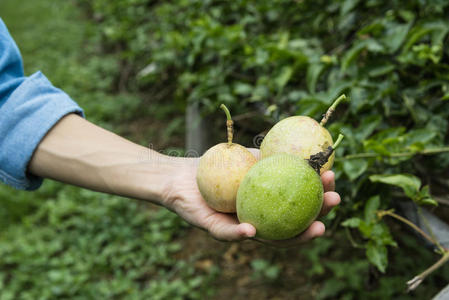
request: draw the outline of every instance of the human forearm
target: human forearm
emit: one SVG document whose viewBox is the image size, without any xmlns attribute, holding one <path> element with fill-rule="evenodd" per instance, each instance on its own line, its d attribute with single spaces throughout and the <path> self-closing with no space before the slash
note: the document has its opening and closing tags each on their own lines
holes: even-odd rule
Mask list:
<svg viewBox="0 0 449 300">
<path fill-rule="evenodd" d="M 93 190 L 160 203 L 169 191 L 171 186 L 171 176 L 176 169 L 176 160 L 160 154 L 145 147 L 140 146 L 120 137 L 89 122 L 76 115 L 71 114 L 65 117 L 59 122 L 54 127 L 40 143 L 29 165 L 29 171 L 35 175 L 53 179 Z"/>
<path fill-rule="evenodd" d="M 133 198 L 151 201 L 164 206 L 174 211 L 191 224 L 204 229 L 211 233 L 216 238 L 222 240 L 239 240 L 255 236 L 256 230 L 251 224 L 239 222 L 235 214 L 226 214 L 217 212 L 209 207 L 200 194 L 196 181 L 198 158 L 181 158 L 169 157 L 130 142 L 87 121 L 76 115 L 68 115 L 55 125 L 39 145 L 29 165 L 29 171 L 33 174 L 94 190 Z M 339 195 L 332 191 L 334 186 L 334 177 L 332 172 L 326 172 L 322 176 L 325 193 L 322 213 L 326 214 L 331 208 L 340 202 Z M 309 240 L 324 233 L 324 225 L 316 220 L 306 231 L 296 238 L 285 243 L 292 244 Z M 250 149 L 254 154 L 258 154 L 258 149 Z"/>
</svg>

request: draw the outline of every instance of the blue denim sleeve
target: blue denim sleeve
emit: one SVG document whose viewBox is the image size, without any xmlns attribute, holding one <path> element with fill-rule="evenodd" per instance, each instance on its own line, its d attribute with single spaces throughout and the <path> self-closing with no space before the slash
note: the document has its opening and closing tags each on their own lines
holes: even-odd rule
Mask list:
<svg viewBox="0 0 449 300">
<path fill-rule="evenodd" d="M 48 131 L 64 116 L 70 113 L 76 113 L 83 116 L 83 111 L 68 95 L 53 86 L 42 73 L 38 72 L 28 77 L 24 76 L 21 55 L 2 20 L 0 18 L 0 181 L 18 189 L 31 190 L 37 189 L 42 183 L 42 179 L 27 172 L 27 166 L 35 150 Z"/>
</svg>

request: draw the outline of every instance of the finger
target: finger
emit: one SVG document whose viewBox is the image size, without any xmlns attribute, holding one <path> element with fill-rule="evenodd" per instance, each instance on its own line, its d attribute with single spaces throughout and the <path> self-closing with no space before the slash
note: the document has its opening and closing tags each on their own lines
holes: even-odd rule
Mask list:
<svg viewBox="0 0 449 300">
<path fill-rule="evenodd" d="M 325 231 L 325 224 L 320 221 L 314 221 L 308 229 L 297 237 L 296 240 L 297 238 L 298 243 L 302 243 L 306 242 L 323 235 Z"/>
<path fill-rule="evenodd" d="M 334 191 L 335 189 L 335 175 L 333 171 L 325 171 L 321 176 L 321 178 L 323 185 L 324 192 Z"/>
<path fill-rule="evenodd" d="M 336 206 L 340 203 L 341 199 L 339 194 L 335 192 L 332 191 L 324 193 L 324 197 L 323 204 L 320 214 L 320 216 L 324 216 L 328 214 L 332 208 Z"/>
<path fill-rule="evenodd" d="M 219 240 L 226 241 L 235 241 L 242 240 L 247 238 L 254 237 L 256 233 L 255 227 L 248 223 L 243 223 L 239 224 L 237 219 L 235 216 L 221 213 L 216 213 L 208 217 L 205 221 L 205 227 L 213 237 Z"/>
<path fill-rule="evenodd" d="M 325 231 L 325 225 L 320 221 L 314 221 L 304 232 L 297 236 L 291 239 L 275 241 L 259 239 L 254 239 L 256 240 L 265 244 L 266 244 L 278 247 L 290 247 L 299 245 L 311 240 L 315 238 L 323 235 Z"/>
</svg>

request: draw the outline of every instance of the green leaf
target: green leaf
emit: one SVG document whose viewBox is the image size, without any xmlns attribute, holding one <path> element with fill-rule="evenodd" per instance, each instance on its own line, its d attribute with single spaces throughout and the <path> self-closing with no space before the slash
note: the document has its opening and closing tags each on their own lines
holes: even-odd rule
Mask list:
<svg viewBox="0 0 449 300">
<path fill-rule="evenodd" d="M 362 220 L 360 218 L 352 217 L 354 218 L 350 218 L 341 223 L 342 226 L 346 227 L 355 228 L 359 227 L 360 223 Z"/>
<path fill-rule="evenodd" d="M 449 30 L 448 25 L 442 22 L 428 22 L 430 23 L 425 23 L 421 25 L 417 25 L 410 31 L 410 35 L 406 43 L 403 48 L 403 53 L 407 51 L 417 42 L 425 36 L 432 33 L 433 43 L 437 44 L 441 43 L 444 38 Z"/>
<path fill-rule="evenodd" d="M 364 215 L 365 217 L 365 221 L 369 223 L 375 220 L 376 218 L 376 212 L 378 209 L 380 205 L 380 197 L 377 195 L 368 199 L 367 203 L 365 204 Z"/>
<path fill-rule="evenodd" d="M 436 137 L 437 133 L 433 130 L 426 128 L 421 128 L 423 129 L 418 129 L 409 131 L 404 137 L 406 141 L 405 145 L 409 147 L 415 144 L 419 143 L 424 145 L 429 143 Z"/>
<path fill-rule="evenodd" d="M 423 187 L 422 187 L 419 193 L 419 196 L 416 202 L 419 205 L 423 205 L 438 206 L 438 202 L 432 198 L 430 194 L 430 190 L 428 185 L 427 185 Z"/>
<path fill-rule="evenodd" d="M 352 182 L 367 170 L 369 164 L 367 159 L 365 159 L 359 158 L 361 159 L 357 159 L 345 160 L 343 163 L 343 169 L 345 173 Z"/>
<path fill-rule="evenodd" d="M 254 89 L 252 85 L 246 83 L 240 82 L 239 82 L 235 84 L 233 92 L 238 95 L 242 95 L 247 96 L 245 95 L 250 95 L 253 90 Z"/>
<path fill-rule="evenodd" d="M 395 24 L 390 24 L 386 33 L 382 41 L 386 46 L 388 49 L 389 53 L 393 53 L 397 51 L 403 43 L 410 29 L 411 25 L 411 23 L 407 24 L 402 24 L 404 25 Z"/>
<path fill-rule="evenodd" d="M 406 21 L 408 22 L 412 22 L 416 16 L 417 15 L 413 12 L 409 10 L 399 10 L 398 13 L 398 15 Z"/>
<path fill-rule="evenodd" d="M 340 292 L 346 288 L 345 284 L 342 280 L 334 278 L 331 277 L 330 279 L 325 281 L 323 285 L 320 289 L 318 295 L 318 299 L 336 299 Z"/>
<path fill-rule="evenodd" d="M 388 254 L 386 246 L 382 245 L 376 245 L 374 242 L 370 241 L 367 245 L 366 251 L 366 255 L 368 259 L 373 265 L 377 267 L 380 272 L 385 273 L 387 265 L 388 265 L 388 258 L 387 254 Z"/>
<path fill-rule="evenodd" d="M 365 41 L 361 41 L 354 44 L 350 50 L 345 54 L 342 60 L 341 67 L 341 72 L 344 73 L 347 69 L 357 58 L 363 50 L 367 47 L 367 43 Z"/>
<path fill-rule="evenodd" d="M 374 227 L 376 223 L 368 223 L 364 221 L 360 222 L 359 228 L 358 228 L 360 232 L 365 239 L 371 239 L 373 234 L 372 235 L 373 227 Z"/>
<path fill-rule="evenodd" d="M 382 65 L 374 68 L 370 70 L 368 74 L 370 77 L 374 77 L 383 76 L 395 70 L 396 66 L 388 63 L 389 64 Z"/>
<path fill-rule="evenodd" d="M 307 84 L 308 89 L 311 94 L 315 93 L 316 87 L 317 82 L 320 75 L 326 67 L 326 65 L 319 63 L 313 63 L 315 64 L 310 64 L 307 70 L 306 78 Z"/>
<path fill-rule="evenodd" d="M 421 205 L 436 206 L 434 207 L 438 206 L 438 202 L 435 200 L 431 198 L 423 198 L 425 199 L 421 199 L 418 204 Z"/>
<path fill-rule="evenodd" d="M 383 31 L 385 26 L 384 27 L 384 22 L 376 21 L 372 23 L 367 25 L 358 31 L 357 33 L 359 36 L 369 34 L 375 36 L 376 36 L 380 35 Z"/>
<path fill-rule="evenodd" d="M 269 264 L 266 260 L 262 259 L 255 259 L 251 261 L 251 267 L 252 267 L 254 271 L 262 271 L 268 267 L 269 265 Z"/>
<path fill-rule="evenodd" d="M 377 40 L 371 38 L 363 41 L 366 42 L 366 47 L 368 51 L 375 53 L 384 52 L 385 48 L 382 44 L 377 41 Z"/>
<path fill-rule="evenodd" d="M 284 67 L 283 67 L 280 73 L 275 79 L 276 84 L 279 90 L 282 90 L 285 85 L 287 84 L 291 77 L 293 73 L 293 68 L 290 66 L 286 66 Z"/>
<path fill-rule="evenodd" d="M 269 267 L 265 270 L 265 276 L 269 279 L 273 280 L 277 278 L 278 278 L 280 271 L 281 271 L 279 266 L 275 265 L 273 265 Z"/>
<path fill-rule="evenodd" d="M 417 177 L 413 175 L 407 174 L 396 174 L 394 175 L 372 175 L 369 177 L 370 181 L 375 182 L 379 182 L 395 186 L 402 188 L 405 194 L 410 198 L 415 199 L 419 192 L 421 184 L 421 180 Z"/>
<path fill-rule="evenodd" d="M 360 0 L 345 0 L 341 6 L 340 13 L 341 16 L 344 16 L 353 9 L 355 8 Z"/>
<path fill-rule="evenodd" d="M 268 88 L 264 85 L 260 84 L 261 85 L 258 85 L 253 89 L 251 97 L 250 102 L 256 102 L 261 101 L 266 98 L 269 94 L 269 92 Z"/>
<path fill-rule="evenodd" d="M 360 125 L 356 130 L 355 133 L 356 138 L 360 141 L 364 141 L 365 140 L 378 128 L 381 123 L 382 119 L 382 117 L 377 115 L 371 115 L 371 116 L 364 118 L 363 119 Z"/>
</svg>

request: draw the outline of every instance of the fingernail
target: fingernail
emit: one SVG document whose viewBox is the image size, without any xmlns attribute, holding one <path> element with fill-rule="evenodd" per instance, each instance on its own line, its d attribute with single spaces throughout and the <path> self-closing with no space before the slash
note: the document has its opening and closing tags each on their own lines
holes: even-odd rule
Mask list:
<svg viewBox="0 0 449 300">
<path fill-rule="evenodd" d="M 257 234 L 254 232 L 246 232 L 246 237 L 251 238 L 255 236 Z"/>
</svg>

